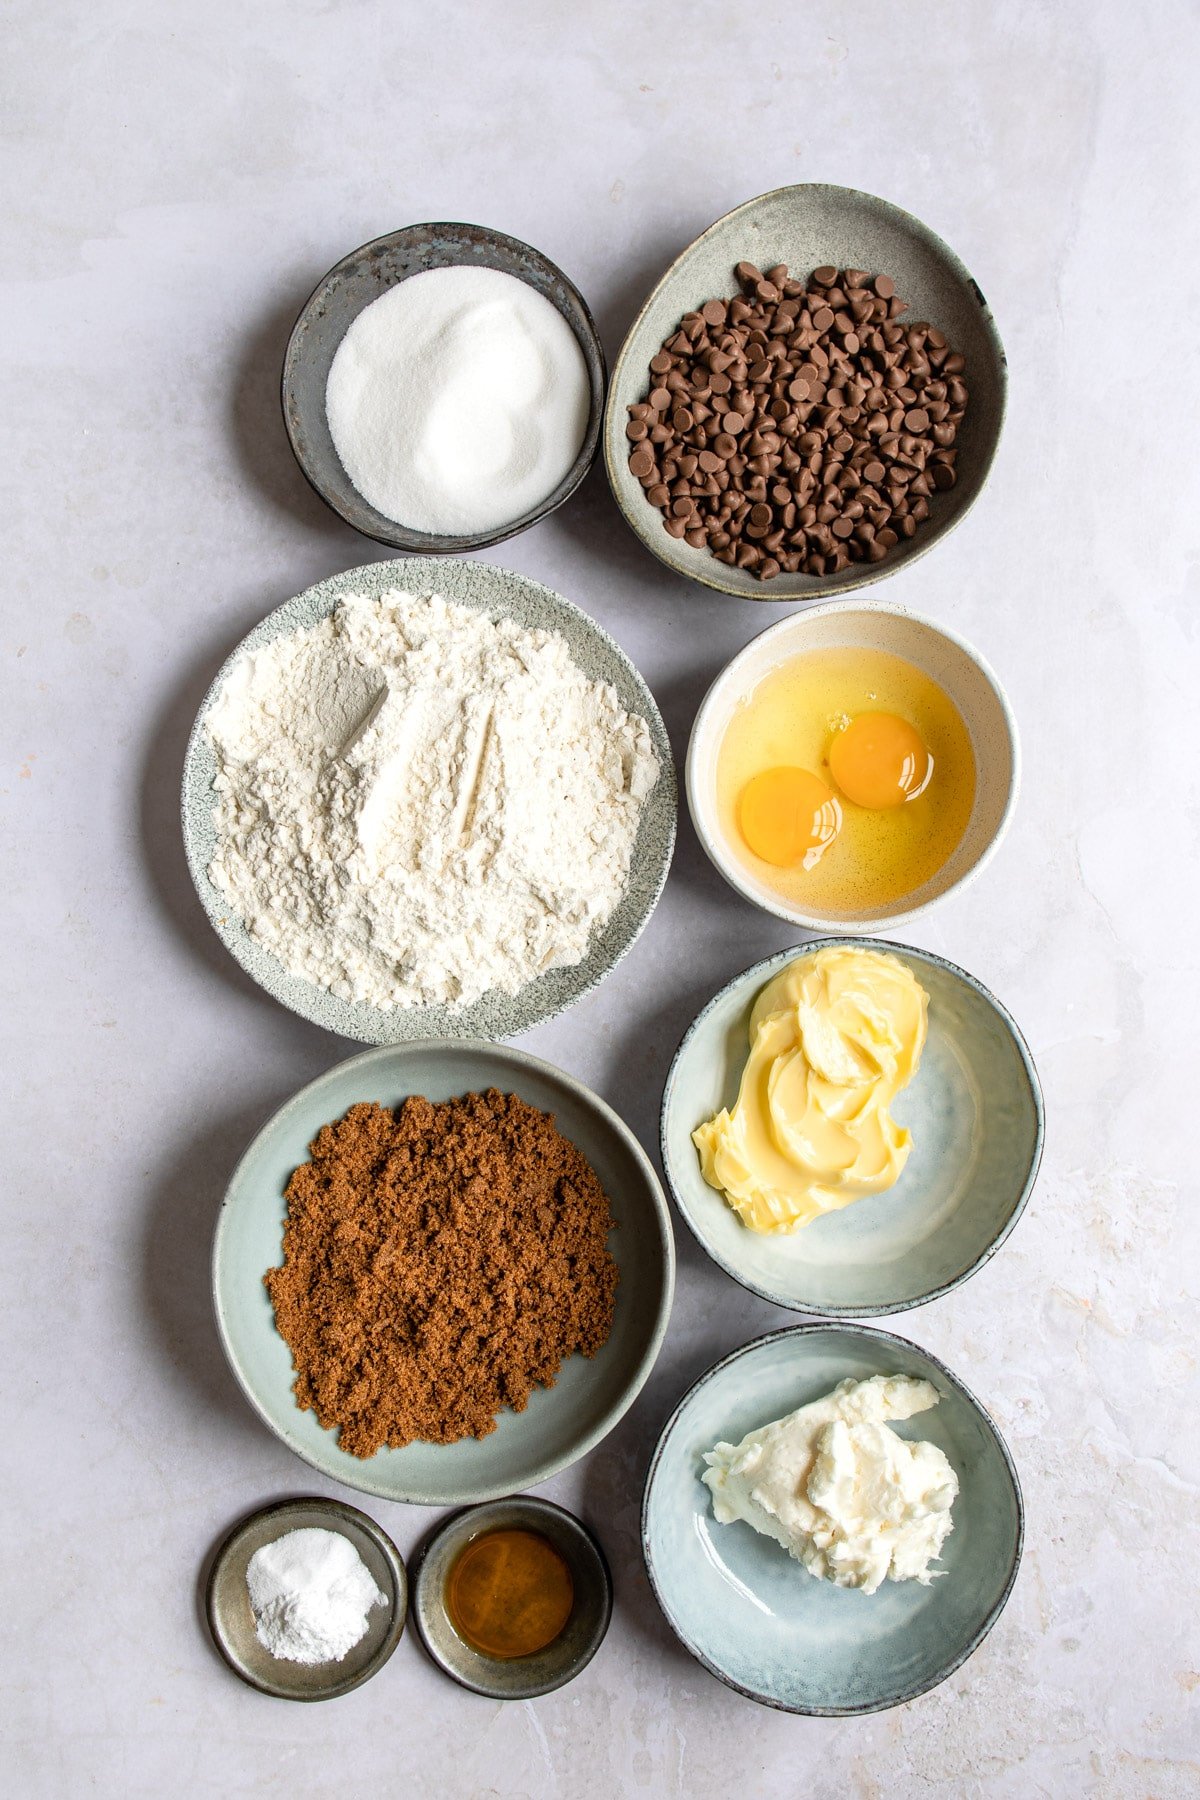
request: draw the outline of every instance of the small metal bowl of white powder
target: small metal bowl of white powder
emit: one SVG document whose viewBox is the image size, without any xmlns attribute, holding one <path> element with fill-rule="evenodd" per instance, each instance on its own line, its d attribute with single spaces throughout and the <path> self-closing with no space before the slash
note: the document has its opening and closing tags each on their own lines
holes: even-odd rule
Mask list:
<svg viewBox="0 0 1200 1800">
<path fill-rule="evenodd" d="M 486 547 L 516 534 L 555 510 L 580 486 L 598 448 L 606 385 L 604 353 L 586 302 L 564 273 L 537 250 L 500 232 L 459 222 L 413 225 L 360 247 L 327 273 L 301 311 L 287 347 L 281 384 L 284 419 L 297 461 L 312 486 L 349 524 L 373 539 L 411 552 L 445 554 Z"/>
<path fill-rule="evenodd" d="M 389 1536 L 367 1515 L 343 1502 L 315 1497 L 288 1501 L 263 1508 L 240 1522 L 217 1550 L 206 1585 L 206 1611 L 215 1645 L 234 1672 L 250 1685 L 272 1696 L 304 1701 L 326 1700 L 348 1692 L 373 1676 L 390 1656 L 402 1634 L 408 1606 L 405 1565 Z"/>
</svg>

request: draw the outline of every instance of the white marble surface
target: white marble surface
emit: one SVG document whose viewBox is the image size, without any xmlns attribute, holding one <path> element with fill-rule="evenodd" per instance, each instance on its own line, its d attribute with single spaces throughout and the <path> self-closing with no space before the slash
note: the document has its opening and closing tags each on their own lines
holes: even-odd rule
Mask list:
<svg viewBox="0 0 1200 1800">
<path fill-rule="evenodd" d="M 1180 1796 L 1197 1792 L 1196 1102 L 1197 538 L 1197 40 L 1193 6 L 1003 0 L 805 5 L 474 3 L 9 0 L 2 60 L 3 623 L 4 1089 L 13 1106 L 4 1165 L 5 1533 L 3 1760 L 13 1796 L 683 1796 L 808 1796 Z M 1013 1446 L 1028 1497 L 1028 1547 L 1016 1594 L 990 1640 L 952 1680 L 914 1705 L 864 1721 L 805 1721 L 761 1711 L 715 1683 L 676 1646 L 651 1598 L 636 1550 L 640 1483 L 649 1447 L 673 1399 L 711 1359 L 783 1317 L 741 1292 L 681 1236 L 678 1302 L 662 1361 L 631 1415 L 599 1450 L 547 1490 L 596 1524 L 616 1566 L 617 1613 L 604 1650 L 576 1685 L 542 1702 L 505 1708 L 460 1693 L 406 1640 L 381 1678 L 332 1708 L 288 1708 L 241 1687 L 217 1660 L 200 1623 L 196 1585 L 214 1539 L 256 1502 L 322 1486 L 256 1422 L 224 1367 L 210 1316 L 205 1258 L 223 1182 L 246 1139 L 281 1098 L 350 1048 L 281 1012 L 239 975 L 210 932 L 187 883 L 176 799 L 185 732 L 212 670 L 262 613 L 315 579 L 378 554 L 312 497 L 291 461 L 274 401 L 286 329 L 317 276 L 350 246 L 414 219 L 463 216 L 506 228 L 559 260 L 593 303 L 611 354 L 648 284 L 695 231 L 749 195 L 802 178 L 857 184 L 905 204 L 957 247 L 993 304 L 1013 366 L 1009 425 L 990 487 L 970 520 L 933 555 L 875 592 L 946 619 L 980 646 L 1006 680 L 1023 730 L 1027 784 L 1012 835 L 985 877 L 910 934 L 972 969 L 1008 1003 L 1028 1033 L 1047 1088 L 1050 1141 L 1037 1195 L 1010 1243 L 964 1290 L 899 1322 L 985 1397 Z M 723 888 L 685 827 L 667 894 L 640 945 L 597 994 L 526 1041 L 596 1086 L 652 1145 L 660 1083 L 677 1034 L 718 983 L 789 936 Z M 572 506 L 501 553 L 594 611 L 645 671 L 681 751 L 698 696 L 726 658 L 777 613 L 692 590 L 646 556 L 619 520 L 598 470 Z M 408 1551 L 431 1516 L 378 1502 L 370 1508 Z"/>
</svg>

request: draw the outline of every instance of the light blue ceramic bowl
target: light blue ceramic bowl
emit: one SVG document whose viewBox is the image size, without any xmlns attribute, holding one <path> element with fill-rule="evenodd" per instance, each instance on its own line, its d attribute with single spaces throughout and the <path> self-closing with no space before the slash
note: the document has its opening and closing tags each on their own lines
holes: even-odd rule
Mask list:
<svg viewBox="0 0 1200 1800">
<path fill-rule="evenodd" d="M 219 1217 L 213 1247 L 213 1291 L 219 1335 L 235 1376 L 263 1421 L 305 1462 L 350 1487 L 389 1499 L 436 1505 L 473 1503 L 505 1496 L 546 1480 L 596 1445 L 626 1412 L 649 1374 L 666 1331 L 674 1285 L 674 1249 L 669 1209 L 650 1162 L 629 1129 L 601 1099 L 565 1073 L 521 1051 L 482 1042 L 445 1041 L 383 1047 L 351 1058 L 300 1090 L 260 1131 L 234 1171 Z M 620 1271 L 611 1336 L 594 1358 L 567 1358 L 552 1389 L 536 1389 L 523 1413 L 505 1411 L 490 1436 L 444 1445 L 417 1442 L 360 1459 L 339 1448 L 335 1434 L 294 1403 L 291 1352 L 276 1328 L 262 1275 L 281 1261 L 286 1184 L 322 1124 L 341 1118 L 352 1104 L 368 1100 L 392 1107 L 414 1093 L 436 1101 L 492 1087 L 517 1094 L 529 1104 L 555 1115 L 558 1127 L 588 1158 L 606 1192 L 616 1224 L 608 1245 Z"/>
<path fill-rule="evenodd" d="M 667 1620 L 688 1650 L 717 1677 L 749 1698 L 791 1713 L 838 1715 L 873 1712 L 913 1699 L 945 1679 L 977 1648 L 1003 1609 L 1016 1577 L 1023 1540 L 1023 1508 L 1018 1480 L 1007 1445 L 983 1407 L 942 1363 L 904 1339 L 870 1326 L 805 1324 L 759 1338 L 714 1365 L 687 1393 L 658 1439 L 643 1503 L 643 1548 L 650 1580 Z M 939 1444 L 959 1475 L 960 1492 L 953 1509 L 954 1527 L 937 1566 L 946 1574 L 929 1585 L 887 1582 L 871 1597 L 813 1578 L 779 1546 L 740 1522 L 723 1526 L 713 1519 L 702 1454 L 829 1392 L 843 1378 L 897 1373 L 930 1380 L 941 1395 L 939 1406 L 895 1427 L 901 1435 Z"/>
<path fill-rule="evenodd" d="M 785 951 L 754 965 L 720 991 L 693 1023 L 676 1053 L 665 1086 L 661 1120 L 662 1161 L 679 1212 L 710 1257 L 751 1291 L 785 1308 L 825 1316 L 874 1317 L 905 1310 L 942 1295 L 969 1277 L 1001 1246 L 1021 1214 L 1036 1178 L 1043 1142 L 1043 1104 L 1038 1076 L 1026 1044 L 1009 1013 L 975 978 L 933 954 L 880 940 L 824 938 Z M 811 951 L 839 942 L 893 954 L 908 965 L 929 996 L 928 1037 L 918 1074 L 896 1101 L 894 1116 L 912 1131 L 915 1146 L 896 1186 L 815 1221 L 792 1236 L 766 1236 L 750 1231 L 702 1176 L 691 1132 L 720 1109 L 734 1104 L 748 1052 L 748 1022 L 756 995 L 786 964 Z"/>
</svg>

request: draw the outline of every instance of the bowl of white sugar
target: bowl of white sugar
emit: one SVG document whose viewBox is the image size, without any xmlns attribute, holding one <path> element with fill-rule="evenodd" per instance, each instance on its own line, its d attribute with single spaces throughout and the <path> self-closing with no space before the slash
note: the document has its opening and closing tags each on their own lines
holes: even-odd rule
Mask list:
<svg viewBox="0 0 1200 1800">
<path fill-rule="evenodd" d="M 607 383 L 603 351 L 587 303 L 561 270 L 534 248 L 497 231 L 462 223 L 417 224 L 372 241 L 343 258 L 320 282 L 296 320 L 285 357 L 281 389 L 284 419 L 294 453 L 309 483 L 345 521 L 374 540 L 415 553 L 457 553 L 496 544 L 547 516 L 576 491 L 596 455 Z"/>
</svg>

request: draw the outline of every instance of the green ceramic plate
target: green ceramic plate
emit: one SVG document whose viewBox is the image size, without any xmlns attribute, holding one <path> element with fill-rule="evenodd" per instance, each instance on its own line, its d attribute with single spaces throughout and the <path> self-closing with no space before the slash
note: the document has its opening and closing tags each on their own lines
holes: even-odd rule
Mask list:
<svg viewBox="0 0 1200 1800">
<path fill-rule="evenodd" d="M 609 483 L 626 520 L 643 544 L 676 572 L 721 591 L 756 600 L 794 601 L 832 597 L 890 576 L 930 548 L 965 515 L 983 488 L 998 444 L 1004 417 L 1007 373 L 1005 353 L 984 296 L 963 263 L 929 227 L 894 204 L 857 190 L 822 183 L 782 187 L 745 203 L 718 220 L 683 252 L 661 278 L 630 328 L 612 375 L 602 434 Z M 823 263 L 890 274 L 909 309 L 906 319 L 927 321 L 942 328 L 966 361 L 971 398 L 958 440 L 957 485 L 933 501 L 930 520 L 879 564 L 853 564 L 838 576 L 782 575 L 766 583 L 718 562 L 710 552 L 672 538 L 628 467 L 627 405 L 646 397 L 649 360 L 676 329 L 683 313 L 711 298 L 735 293 L 734 265 L 745 258 L 765 268 L 784 261 L 800 280 Z"/>
<path fill-rule="evenodd" d="M 182 795 L 183 834 L 190 871 L 204 909 L 227 949 L 260 986 L 295 1013 L 348 1038 L 378 1044 L 439 1037 L 502 1038 L 516 1035 L 559 1013 L 597 985 L 635 943 L 657 903 L 669 870 L 676 830 L 677 786 L 670 744 L 659 710 L 642 677 L 612 638 L 575 604 L 526 576 L 475 561 L 434 558 L 413 558 L 375 563 L 346 571 L 313 587 L 275 610 L 244 639 L 220 670 L 202 704 L 187 746 Z M 329 615 L 347 593 L 375 598 L 394 590 L 421 595 L 435 593 L 495 618 L 509 617 L 525 628 L 555 631 L 567 641 L 575 664 L 590 678 L 613 685 L 625 710 L 645 718 L 660 764 L 660 775 L 643 808 L 624 895 L 606 925 L 594 935 L 582 962 L 541 975 L 514 996 L 491 991 L 466 1008 L 414 1007 L 385 1010 L 339 999 L 325 989 L 288 973 L 278 960 L 252 938 L 207 875 L 215 847 L 212 786 L 217 766 L 203 721 L 235 661 L 245 653 Z"/>
<path fill-rule="evenodd" d="M 603 1101 L 569 1076 L 524 1052 L 490 1044 L 447 1041 L 387 1047 L 348 1059 L 300 1091 L 261 1129 L 234 1172 L 219 1216 L 213 1250 L 213 1293 L 219 1334 L 234 1374 L 263 1421 L 305 1462 L 352 1488 L 393 1500 L 433 1505 L 465 1504 L 498 1498 L 544 1481 L 592 1449 L 622 1417 L 649 1375 L 666 1329 L 674 1285 L 674 1247 L 667 1205 L 651 1164 L 628 1128 Z M 415 1443 L 361 1460 L 338 1448 L 335 1435 L 294 1404 L 291 1353 L 277 1331 L 262 1277 L 281 1260 L 285 1186 L 321 1125 L 341 1117 L 355 1102 L 372 1101 L 392 1107 L 411 1094 L 442 1100 L 493 1085 L 555 1115 L 559 1129 L 587 1156 L 610 1198 L 616 1226 L 609 1243 L 620 1273 L 612 1335 L 595 1358 L 568 1358 L 553 1388 L 535 1391 L 524 1413 L 504 1412 L 491 1436 L 447 1446 Z"/>
</svg>

